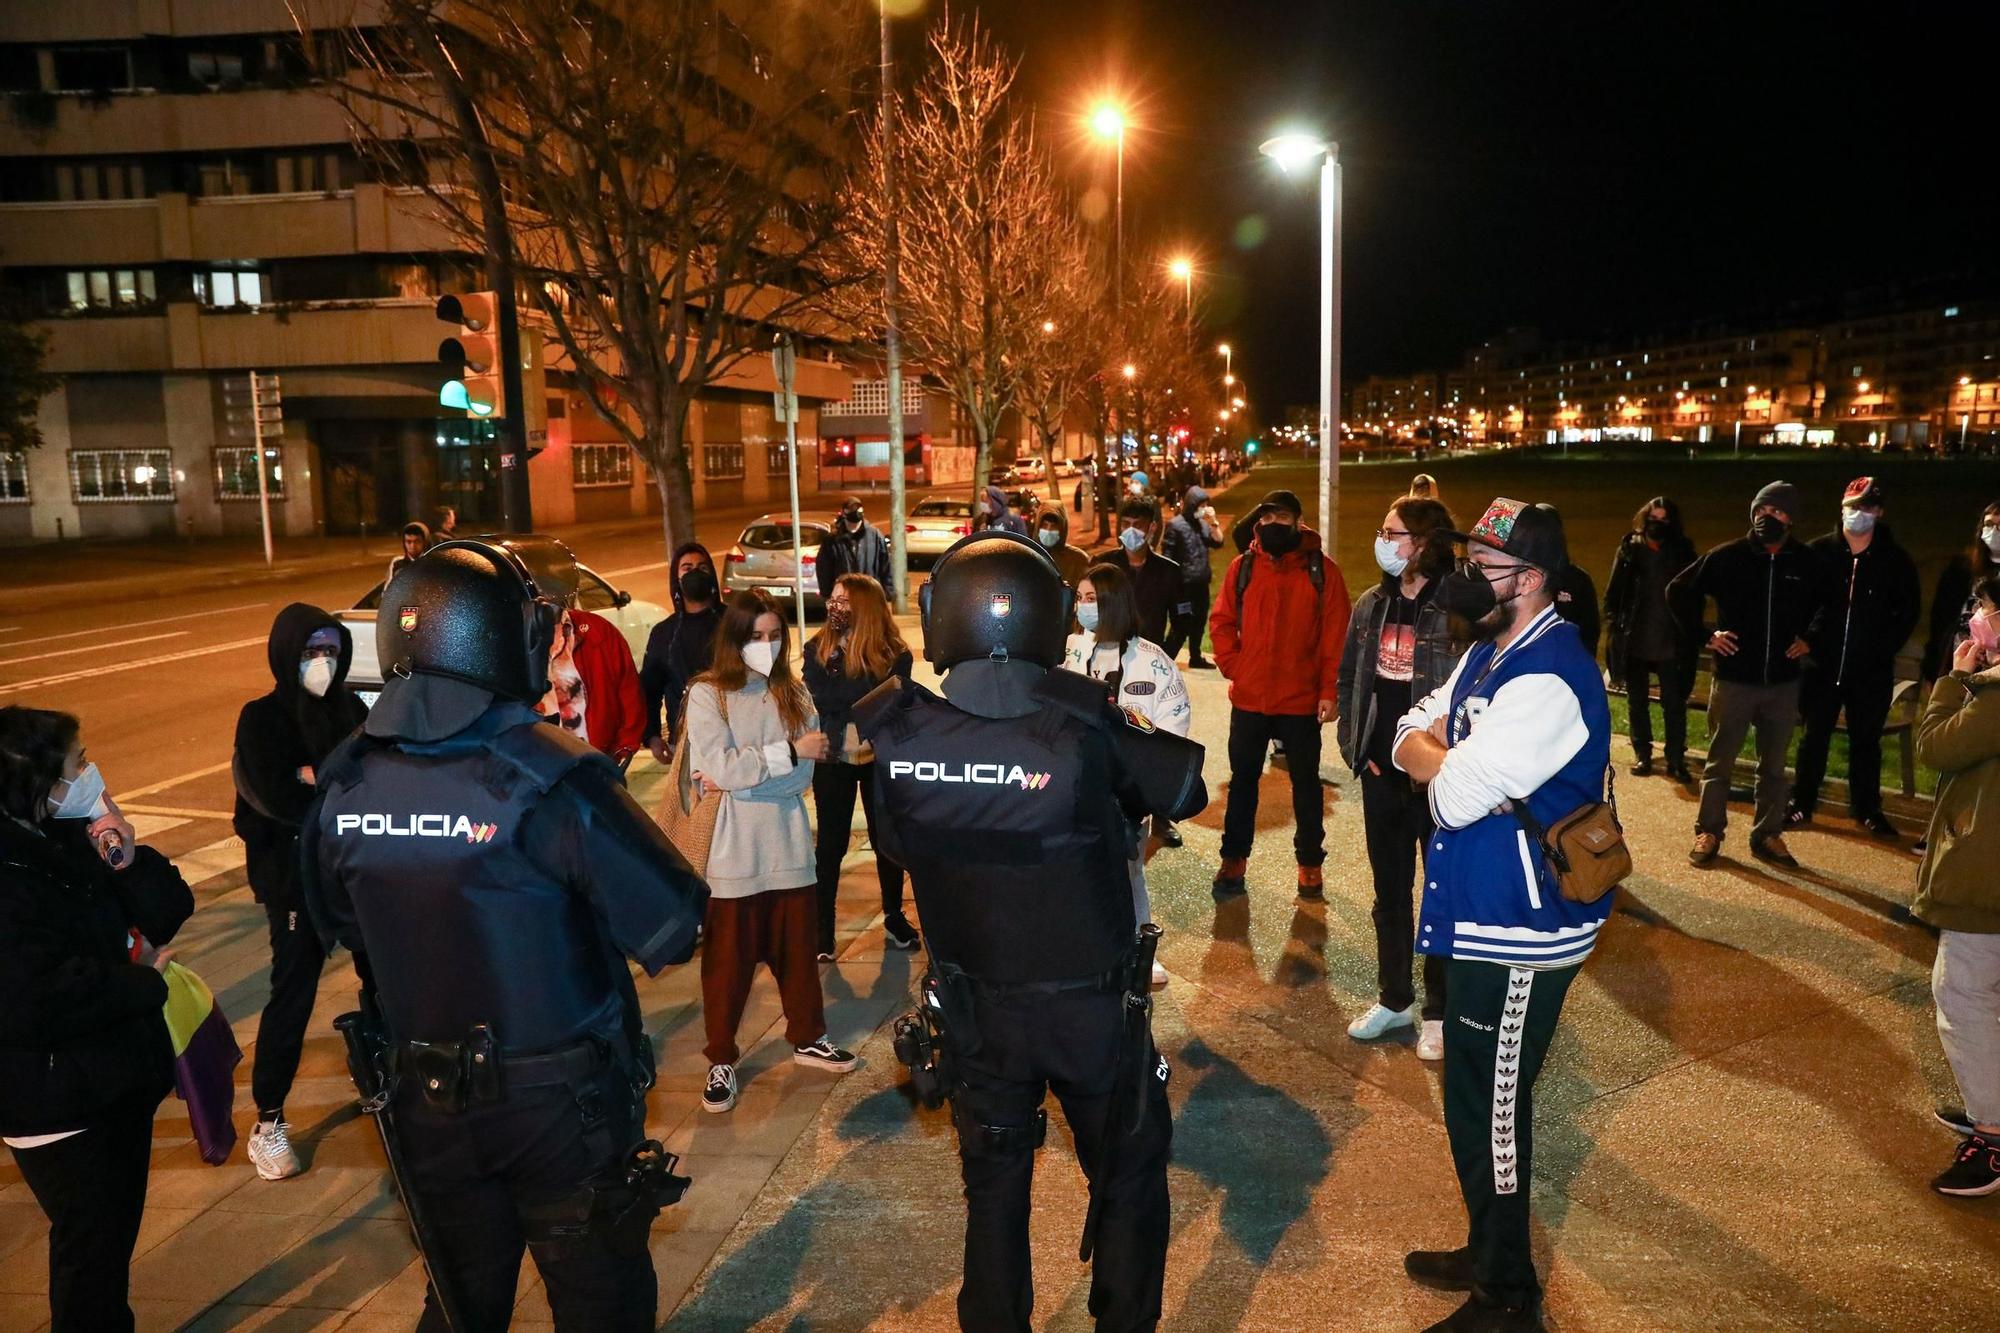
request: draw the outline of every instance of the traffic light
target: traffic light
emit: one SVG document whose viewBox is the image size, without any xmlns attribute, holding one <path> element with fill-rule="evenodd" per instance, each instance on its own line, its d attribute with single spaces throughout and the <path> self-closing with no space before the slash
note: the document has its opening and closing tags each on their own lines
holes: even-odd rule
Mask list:
<svg viewBox="0 0 2000 1333">
<path fill-rule="evenodd" d="M 1254 439 L 1246 441 L 1245 448 L 1246 455 L 1255 455 L 1259 450 L 1259 442 Z"/>
<path fill-rule="evenodd" d="M 438 355 L 447 376 L 439 394 L 440 406 L 462 410 L 473 419 L 506 418 L 509 414 L 501 373 L 498 328 L 498 302 L 492 292 L 441 295 L 436 304 L 436 316 L 443 322 L 457 326 L 457 333 L 440 341 Z"/>
</svg>

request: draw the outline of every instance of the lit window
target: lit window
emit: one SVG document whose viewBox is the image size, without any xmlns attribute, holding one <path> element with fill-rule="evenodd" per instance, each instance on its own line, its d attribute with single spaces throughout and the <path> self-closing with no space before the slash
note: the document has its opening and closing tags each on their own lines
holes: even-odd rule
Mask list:
<svg viewBox="0 0 2000 1333">
<path fill-rule="evenodd" d="M 140 501 L 173 501 L 175 493 L 171 451 L 166 449 L 151 450 L 72 450 L 69 455 L 73 499 L 80 503 Z"/>
<path fill-rule="evenodd" d="M 256 500 L 259 495 L 255 450 L 254 446 L 220 446 L 215 449 L 217 492 L 221 500 Z M 269 498 L 282 499 L 285 492 L 280 450 L 274 446 L 265 446 L 265 484 Z"/>
<path fill-rule="evenodd" d="M 20 451 L 0 451 L 0 504 L 27 502 L 29 498 L 26 454 Z"/>
<path fill-rule="evenodd" d="M 623 443 L 578 444 L 571 446 L 572 486 L 579 488 L 630 486 L 633 474 L 631 450 Z"/>
<path fill-rule="evenodd" d="M 211 270 L 194 274 L 194 286 L 197 299 L 200 303 L 216 308 L 228 308 L 236 306 L 260 306 L 264 301 L 261 274 L 251 271 L 223 270 Z"/>
</svg>

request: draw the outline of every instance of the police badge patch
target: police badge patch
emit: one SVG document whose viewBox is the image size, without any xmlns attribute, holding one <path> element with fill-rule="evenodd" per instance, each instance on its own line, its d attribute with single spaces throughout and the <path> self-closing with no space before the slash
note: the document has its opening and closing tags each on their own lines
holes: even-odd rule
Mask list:
<svg viewBox="0 0 2000 1333">
<path fill-rule="evenodd" d="M 418 621 L 419 608 L 415 606 L 405 606 L 400 609 L 398 620 L 399 629 L 406 633 L 411 632 L 416 628 Z"/>
<path fill-rule="evenodd" d="M 1011 614 L 1011 594 L 991 594 L 989 604 L 990 614 L 996 618 L 1005 618 Z"/>
</svg>

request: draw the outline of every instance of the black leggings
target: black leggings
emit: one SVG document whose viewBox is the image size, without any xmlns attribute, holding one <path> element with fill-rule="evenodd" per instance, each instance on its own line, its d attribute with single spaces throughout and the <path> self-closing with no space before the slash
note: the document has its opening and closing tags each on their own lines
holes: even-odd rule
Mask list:
<svg viewBox="0 0 2000 1333">
<path fill-rule="evenodd" d="M 841 864 L 848 850 L 857 789 L 871 843 L 875 848 L 875 863 L 884 916 L 897 917 L 903 912 L 903 868 L 883 854 L 877 833 L 871 766 L 827 760 L 816 765 L 813 781 L 817 820 L 816 851 L 817 878 L 816 883 L 818 944 L 821 952 L 831 952 L 835 933 L 835 911 Z"/>
</svg>

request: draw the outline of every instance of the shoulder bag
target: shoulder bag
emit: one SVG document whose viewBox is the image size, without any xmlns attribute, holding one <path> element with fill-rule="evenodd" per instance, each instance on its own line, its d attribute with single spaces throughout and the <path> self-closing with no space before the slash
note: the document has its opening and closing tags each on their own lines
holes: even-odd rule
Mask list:
<svg viewBox="0 0 2000 1333">
<path fill-rule="evenodd" d="M 1587 804 L 1544 829 L 1529 811 L 1525 801 L 1510 802 L 1513 814 L 1529 837 L 1537 842 L 1555 874 L 1560 891 L 1569 900 L 1586 904 L 1597 902 L 1633 872 L 1632 858 L 1618 819 L 1615 802 L 1615 777 L 1608 766 L 1606 772 L 1607 801 Z"/>
<path fill-rule="evenodd" d="M 685 720 L 686 691 L 684 692 L 681 715 L 683 722 L 669 763 L 667 788 L 655 821 L 696 874 L 705 878 L 712 838 L 724 795 L 720 790 L 704 791 L 694 778 L 690 745 L 690 729 Z M 725 723 L 727 719 L 726 698 L 718 688 L 717 698 Z"/>
</svg>

